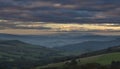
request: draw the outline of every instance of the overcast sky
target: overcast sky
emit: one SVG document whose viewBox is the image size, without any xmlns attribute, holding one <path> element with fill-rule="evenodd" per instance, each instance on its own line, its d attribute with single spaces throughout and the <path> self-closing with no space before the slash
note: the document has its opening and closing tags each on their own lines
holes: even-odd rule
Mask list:
<svg viewBox="0 0 120 69">
<path fill-rule="evenodd" d="M 9 31 L 9 33 L 13 33 L 13 31 L 20 30 L 20 31 L 24 31 L 33 30 L 41 32 L 61 32 L 61 31 L 65 32 L 78 31 L 76 32 L 87 31 L 95 31 L 99 32 L 103 31 L 112 32 L 120 32 L 120 0 L 0 0 L 0 33 L 8 33 L 8 29 Z M 19 33 L 18 31 L 17 33 Z M 36 34 L 38 34 L 37 32 Z M 14 32 L 15 33 L 17 32 Z"/>
</svg>

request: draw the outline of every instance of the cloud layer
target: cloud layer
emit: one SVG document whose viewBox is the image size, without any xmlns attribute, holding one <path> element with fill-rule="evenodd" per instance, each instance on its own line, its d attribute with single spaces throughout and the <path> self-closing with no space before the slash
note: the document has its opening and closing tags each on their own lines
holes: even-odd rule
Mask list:
<svg viewBox="0 0 120 69">
<path fill-rule="evenodd" d="M 49 22 L 53 22 L 57 23 L 58 22 L 67 23 L 71 23 L 75 22 L 80 23 L 107 23 L 105 22 L 112 23 L 120 23 L 120 0 L 0 0 L 0 18 L 3 19 L 13 20 L 20 21 L 34 21 Z"/>
<path fill-rule="evenodd" d="M 71 22 L 71 24 L 61 23 L 52 23 L 48 22 L 50 23 L 40 22 L 23 22 L 15 21 L 1 20 L 0 23 L 0 30 L 6 30 L 10 29 L 15 30 L 16 29 L 31 30 L 39 30 L 49 32 L 84 32 L 82 31 L 91 32 L 89 31 L 94 32 L 98 32 L 102 31 L 106 32 L 104 31 L 109 32 L 120 32 L 120 24 L 116 24 L 112 23 L 114 24 L 108 23 L 104 23 L 100 24 L 96 23 L 97 24 L 93 23 L 95 24 L 82 24 L 76 23 L 72 24 Z"/>
</svg>

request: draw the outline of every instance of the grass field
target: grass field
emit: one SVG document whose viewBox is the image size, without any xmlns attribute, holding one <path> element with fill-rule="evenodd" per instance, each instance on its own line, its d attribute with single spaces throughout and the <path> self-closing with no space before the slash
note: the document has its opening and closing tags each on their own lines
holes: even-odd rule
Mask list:
<svg viewBox="0 0 120 69">
<path fill-rule="evenodd" d="M 112 53 L 106 54 L 95 56 L 90 57 L 86 58 L 82 58 L 81 61 L 81 63 L 92 63 L 92 62 L 96 63 L 105 64 L 109 64 L 113 61 L 120 61 L 120 52 L 116 52 L 118 53 Z"/>
</svg>

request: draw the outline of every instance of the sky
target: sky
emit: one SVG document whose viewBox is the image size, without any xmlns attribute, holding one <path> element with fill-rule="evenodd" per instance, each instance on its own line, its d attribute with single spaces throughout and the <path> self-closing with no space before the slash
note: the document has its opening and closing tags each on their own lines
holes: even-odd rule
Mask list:
<svg viewBox="0 0 120 69">
<path fill-rule="evenodd" d="M 101 34 L 105 32 L 105 33 L 109 34 L 120 35 L 120 0 L 0 0 L 0 33 L 17 34 L 52 34 L 68 32 L 89 32 L 100 33 L 101 31 Z"/>
</svg>

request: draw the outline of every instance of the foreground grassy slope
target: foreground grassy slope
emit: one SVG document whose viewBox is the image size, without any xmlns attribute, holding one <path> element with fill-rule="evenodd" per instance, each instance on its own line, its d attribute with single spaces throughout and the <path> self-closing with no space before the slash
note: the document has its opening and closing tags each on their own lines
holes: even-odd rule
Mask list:
<svg viewBox="0 0 120 69">
<path fill-rule="evenodd" d="M 105 65 L 109 64 L 113 61 L 120 61 L 120 52 L 114 52 L 116 53 L 111 53 L 105 54 L 94 56 L 84 58 L 76 59 L 79 61 L 80 60 L 79 64 L 93 63 L 99 63 L 103 65 Z M 59 62 L 61 63 L 50 64 L 46 66 L 40 67 L 35 68 L 38 69 L 50 67 L 60 67 L 66 63 L 64 62 Z"/>
<path fill-rule="evenodd" d="M 84 58 L 81 59 L 81 63 L 96 63 L 105 64 L 109 64 L 113 61 L 120 61 L 120 52 L 116 52 L 118 53 L 112 53 L 106 54 L 95 56 Z"/>
</svg>

